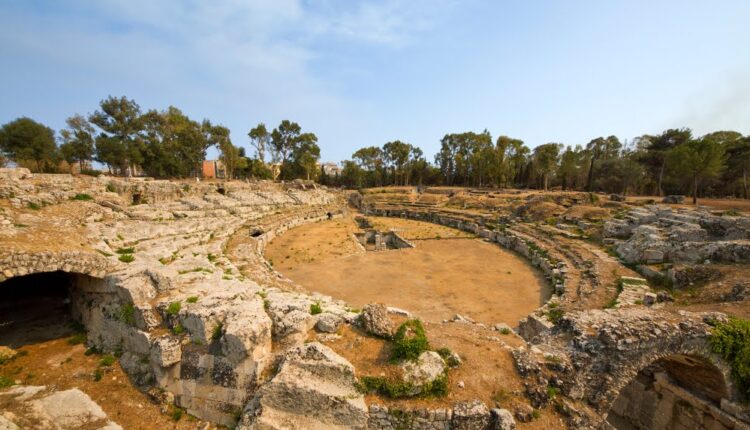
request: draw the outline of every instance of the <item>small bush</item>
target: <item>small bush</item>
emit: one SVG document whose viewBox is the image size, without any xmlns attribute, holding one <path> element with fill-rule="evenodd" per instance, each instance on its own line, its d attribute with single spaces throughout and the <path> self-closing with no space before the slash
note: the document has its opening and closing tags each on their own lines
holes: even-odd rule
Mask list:
<svg viewBox="0 0 750 430">
<path fill-rule="evenodd" d="M 166 310 L 166 314 L 170 316 L 174 316 L 178 314 L 181 309 L 181 302 L 177 301 L 175 302 L 170 303 Z"/>
<path fill-rule="evenodd" d="M 317 302 L 310 305 L 310 312 L 312 315 L 316 315 L 322 313 L 323 311 L 321 306 L 319 302 Z"/>
<path fill-rule="evenodd" d="M 553 324 L 557 324 L 565 314 L 563 310 L 558 308 L 554 308 L 556 309 L 551 309 L 548 313 L 548 318 Z"/>
<path fill-rule="evenodd" d="M 460 361 L 453 353 L 449 348 L 444 347 L 437 350 L 436 352 L 441 356 L 448 366 L 453 367 L 459 366 L 461 364 Z"/>
<path fill-rule="evenodd" d="M 170 414 L 171 419 L 176 422 L 180 420 L 185 412 L 180 408 L 176 407 L 173 406 L 171 411 Z"/>
<path fill-rule="evenodd" d="M 185 330 L 184 329 L 180 324 L 176 324 L 178 325 L 173 326 L 171 330 L 171 331 L 174 335 L 178 335 L 183 334 Z"/>
<path fill-rule="evenodd" d="M 40 210 L 41 208 L 42 207 L 38 204 L 33 202 L 29 202 L 28 204 L 28 208 L 34 210 Z"/>
<path fill-rule="evenodd" d="M 73 199 L 71 200 L 84 201 L 89 201 L 93 200 L 93 197 L 88 194 L 82 193 L 80 193 L 71 198 Z"/>
<path fill-rule="evenodd" d="M 411 360 L 416 360 L 422 352 L 426 351 L 430 348 L 423 325 L 420 320 L 409 320 L 400 325 L 394 337 L 394 344 L 391 359 L 392 361 Z"/>
<path fill-rule="evenodd" d="M 119 254 L 132 254 L 136 251 L 135 250 L 133 247 L 129 247 L 127 248 L 120 248 L 116 250 L 116 253 Z"/>
<path fill-rule="evenodd" d="M 380 376 L 363 376 L 358 380 L 357 387 L 359 391 L 366 394 L 371 393 L 375 393 L 389 398 L 396 399 L 410 397 L 415 397 L 410 394 L 414 388 L 413 384 L 400 381 L 392 381 Z M 424 385 L 418 397 L 426 398 L 433 397 L 442 397 L 448 394 L 448 378 L 445 374 L 435 379 L 433 382 Z"/>
<path fill-rule="evenodd" d="M 114 185 L 110 183 L 111 184 L 107 184 L 106 189 L 106 191 L 111 192 L 116 192 L 116 189 Z"/>
<path fill-rule="evenodd" d="M 126 263 L 130 263 L 134 261 L 135 259 L 133 255 L 131 254 L 123 254 L 118 257 L 119 262 L 120 261 Z"/>
<path fill-rule="evenodd" d="M 731 375 L 741 393 L 746 401 L 750 401 L 750 320 L 746 320 L 737 318 L 730 318 L 728 322 L 718 324 L 714 327 L 710 341 L 713 351 L 723 357 L 731 366 Z"/>
<path fill-rule="evenodd" d="M 107 354 L 102 357 L 100 361 L 100 365 L 106 367 L 111 366 L 116 361 L 116 357 L 112 355 Z"/>
<path fill-rule="evenodd" d="M 613 298 L 604 305 L 604 309 L 608 309 L 615 308 L 615 307 L 618 303 L 617 298 Z"/>
<path fill-rule="evenodd" d="M 197 302 L 199 298 L 196 296 L 191 296 L 186 299 L 187 304 L 188 303 L 195 303 Z"/>
<path fill-rule="evenodd" d="M 560 390 L 556 387 L 548 386 L 546 391 L 547 395 L 550 400 L 554 400 L 559 394 Z"/>
<path fill-rule="evenodd" d="M 504 335 L 507 335 L 511 334 L 511 329 L 507 328 L 508 327 L 503 327 L 500 331 L 500 333 Z"/>
<path fill-rule="evenodd" d="M 98 381 L 97 382 L 101 380 L 103 376 L 103 373 L 101 369 L 96 369 L 93 376 L 94 381 Z"/>
</svg>

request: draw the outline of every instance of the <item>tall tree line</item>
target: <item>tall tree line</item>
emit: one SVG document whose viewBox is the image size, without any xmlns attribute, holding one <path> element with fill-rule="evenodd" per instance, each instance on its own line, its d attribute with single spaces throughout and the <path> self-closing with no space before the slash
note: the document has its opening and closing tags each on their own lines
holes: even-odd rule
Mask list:
<svg viewBox="0 0 750 430">
<path fill-rule="evenodd" d="M 691 129 L 668 129 L 659 134 L 641 136 L 624 142 L 615 136 L 597 137 L 586 143 L 573 146 L 556 143 L 543 144 L 531 149 L 522 140 L 503 135 L 494 140 L 488 131 L 446 134 L 440 141 L 440 148 L 432 164 L 426 162 L 420 148 L 397 141 L 378 147 L 366 147 L 353 152 L 351 160 L 345 162 L 339 184 L 350 187 L 367 187 L 389 185 L 433 185 L 487 187 L 505 187 L 574 190 L 644 195 L 685 194 L 692 196 L 694 201 L 700 196 L 733 196 L 749 199 L 750 137 L 733 131 L 719 131 L 695 137 Z"/>
<path fill-rule="evenodd" d="M 90 170 L 92 160 L 101 163 L 114 175 L 131 176 L 138 173 L 161 178 L 179 178 L 200 176 L 207 149 L 214 146 L 218 150 L 228 178 L 250 177 L 270 178 L 272 174 L 264 159 L 266 147 L 270 148 L 273 158 L 282 162 L 282 177 L 314 179 L 320 154 L 316 136 L 311 133 L 302 133 L 299 124 L 285 120 L 269 134 L 262 123 L 248 134 L 257 151 L 255 158 L 248 157 L 242 147 L 234 145 L 228 128 L 205 119 L 199 122 L 190 118 L 173 105 L 162 111 L 154 110 L 143 111 L 135 101 L 127 98 L 110 96 L 100 102 L 97 110 L 88 116 L 76 114 L 66 120 L 66 128 L 60 131 L 58 139 L 52 129 L 29 118 L 23 117 L 5 124 L 0 129 L 0 166 L 11 160 L 36 172 L 58 172 L 63 161 L 69 166 L 78 165 L 81 172 Z"/>
</svg>

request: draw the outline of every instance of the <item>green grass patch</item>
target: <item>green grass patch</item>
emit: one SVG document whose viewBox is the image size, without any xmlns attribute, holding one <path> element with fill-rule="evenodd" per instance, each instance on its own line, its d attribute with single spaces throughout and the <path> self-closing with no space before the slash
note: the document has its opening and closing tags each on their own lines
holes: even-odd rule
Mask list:
<svg viewBox="0 0 750 430">
<path fill-rule="evenodd" d="M 217 340 L 222 337 L 223 329 L 223 323 L 219 323 L 213 328 L 211 338 L 213 340 Z"/>
<path fill-rule="evenodd" d="M 67 339 L 67 343 L 70 345 L 77 345 L 85 343 L 87 338 L 85 333 L 77 333 Z"/>
<path fill-rule="evenodd" d="M 131 254 L 123 254 L 118 257 L 119 262 L 120 261 L 126 263 L 130 263 L 134 261 L 135 259 L 135 257 Z"/>
<path fill-rule="evenodd" d="M 100 365 L 104 367 L 108 367 L 113 365 L 116 361 L 116 357 L 112 355 L 108 354 L 102 357 L 100 361 Z"/>
<path fill-rule="evenodd" d="M 365 394 L 378 394 L 385 397 L 393 399 L 412 397 L 411 393 L 415 389 L 413 384 L 400 381 L 391 381 L 381 376 L 362 376 L 357 383 L 357 387 L 359 391 Z M 443 397 L 448 394 L 448 376 L 444 374 L 433 381 L 423 386 L 418 396 L 422 398 Z"/>
<path fill-rule="evenodd" d="M 99 381 L 103 378 L 103 371 L 100 369 L 96 369 L 93 376 L 94 381 L 98 382 Z"/>
<path fill-rule="evenodd" d="M 116 192 L 116 189 L 114 185 L 110 183 L 111 184 L 107 184 L 106 189 L 106 191 L 111 192 Z"/>
<path fill-rule="evenodd" d="M 128 303 L 121 306 L 118 317 L 119 321 L 126 324 L 131 326 L 135 326 L 135 308 L 133 304 Z"/>
<path fill-rule="evenodd" d="M 416 360 L 421 353 L 430 349 L 430 347 L 423 325 L 420 320 L 413 319 L 407 321 L 400 325 L 393 339 L 393 348 L 391 358 L 393 362 L 405 360 Z"/>
<path fill-rule="evenodd" d="M 170 303 L 166 309 L 166 314 L 170 316 L 174 316 L 178 314 L 181 309 L 181 301 L 177 301 L 175 302 Z"/>
<path fill-rule="evenodd" d="M 187 304 L 188 303 L 195 303 L 200 299 L 196 296 L 191 296 L 186 299 Z"/>
<path fill-rule="evenodd" d="M 319 302 L 316 302 L 310 305 L 310 312 L 312 315 L 316 315 L 322 313 L 323 311 L 321 306 Z"/>
<path fill-rule="evenodd" d="M 172 327 L 171 332 L 175 335 L 180 335 L 184 333 L 185 331 L 184 327 L 179 324 L 176 324 L 176 325 Z"/>
<path fill-rule="evenodd" d="M 71 200 L 82 201 L 89 201 L 93 200 L 93 197 L 88 194 L 83 193 L 79 193 L 77 194 L 71 198 Z"/>
<path fill-rule="evenodd" d="M 11 378 L 1 375 L 0 375 L 0 389 L 11 387 L 13 384 L 14 386 L 14 382 Z"/>
<path fill-rule="evenodd" d="M 548 319 L 554 324 L 556 324 L 561 320 L 565 313 L 562 309 L 556 308 L 552 309 L 550 309 L 547 314 Z"/>
<path fill-rule="evenodd" d="M 28 206 L 29 209 L 35 210 L 39 210 L 41 209 L 41 205 L 38 204 L 33 202 L 29 202 L 27 206 Z"/>
<path fill-rule="evenodd" d="M 714 327 L 710 341 L 712 350 L 723 357 L 729 364 L 731 368 L 731 375 L 738 389 L 746 402 L 750 402 L 750 320 L 730 317 L 729 321 L 725 323 L 719 323 Z"/>
<path fill-rule="evenodd" d="M 439 348 L 436 352 L 441 356 L 448 366 L 453 367 L 458 367 L 461 363 L 449 348 L 443 347 L 444 348 Z"/>
<path fill-rule="evenodd" d="M 129 248 L 118 248 L 116 251 L 117 254 L 132 254 L 135 252 L 135 248 L 131 247 L 127 247 Z"/>
</svg>

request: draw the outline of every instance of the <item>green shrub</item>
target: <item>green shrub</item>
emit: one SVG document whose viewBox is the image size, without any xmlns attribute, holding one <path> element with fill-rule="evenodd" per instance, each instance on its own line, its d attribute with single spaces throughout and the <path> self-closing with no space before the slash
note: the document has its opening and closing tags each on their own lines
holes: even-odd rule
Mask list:
<svg viewBox="0 0 750 430">
<path fill-rule="evenodd" d="M 731 375 L 736 384 L 746 401 L 750 401 L 750 320 L 746 320 L 738 318 L 730 318 L 728 322 L 724 323 L 718 323 L 713 329 L 710 342 L 714 352 L 722 356 L 731 366 Z"/>
<path fill-rule="evenodd" d="M 500 331 L 500 333 L 504 335 L 507 335 L 511 334 L 511 329 L 507 328 L 508 327 L 503 327 Z"/>
<path fill-rule="evenodd" d="M 120 261 L 126 263 L 130 263 L 134 261 L 135 259 L 133 255 L 131 254 L 123 254 L 118 257 L 119 262 Z"/>
<path fill-rule="evenodd" d="M 184 412 L 181 408 L 172 406 L 172 411 L 171 409 L 170 415 L 171 419 L 176 422 L 180 420 L 183 416 Z"/>
<path fill-rule="evenodd" d="M 7 388 L 13 385 L 14 385 L 14 381 L 10 378 L 2 375 L 0 375 L 0 389 Z"/>
<path fill-rule="evenodd" d="M 106 191 L 111 192 L 116 192 L 116 189 L 114 185 L 110 183 L 111 184 L 107 184 L 106 189 Z"/>
<path fill-rule="evenodd" d="M 177 301 L 175 302 L 170 303 L 166 310 L 166 314 L 170 316 L 174 316 L 178 314 L 181 309 L 181 301 Z"/>
<path fill-rule="evenodd" d="M 559 394 L 560 392 L 559 388 L 548 386 L 546 391 L 547 395 L 550 400 L 554 400 Z"/>
<path fill-rule="evenodd" d="M 310 312 L 312 315 L 316 315 L 322 313 L 323 311 L 321 306 L 319 302 L 317 302 L 310 305 Z"/>
<path fill-rule="evenodd" d="M 455 367 L 461 364 L 460 361 L 453 353 L 449 348 L 444 347 L 437 350 L 436 352 L 443 358 L 447 365 L 451 367 Z"/>
<path fill-rule="evenodd" d="M 101 369 L 96 369 L 93 376 L 94 381 L 98 381 L 97 382 L 101 380 L 103 376 L 103 373 Z"/>
<path fill-rule="evenodd" d="M 28 208 L 34 210 L 40 210 L 41 208 L 42 207 L 38 204 L 33 202 L 29 202 L 28 204 Z"/>
<path fill-rule="evenodd" d="M 614 298 L 610 300 L 604 305 L 604 309 L 608 309 L 615 308 L 615 307 L 618 303 L 618 302 L 617 298 Z"/>
<path fill-rule="evenodd" d="M 178 335 L 183 334 L 185 330 L 184 329 L 180 324 L 176 324 L 176 325 L 172 327 L 171 331 L 174 335 Z"/>
<path fill-rule="evenodd" d="M 397 399 L 401 398 L 414 397 L 411 393 L 414 388 L 413 384 L 401 381 L 391 381 L 381 376 L 362 376 L 357 383 L 358 390 L 364 394 L 375 393 L 388 398 Z M 418 397 L 426 398 L 433 397 L 442 397 L 448 394 L 448 376 L 444 374 L 430 383 L 423 385 Z"/>
<path fill-rule="evenodd" d="M 195 303 L 197 302 L 199 298 L 196 296 L 191 296 L 186 299 L 187 304 L 188 303 Z"/>
<path fill-rule="evenodd" d="M 557 308 L 549 310 L 547 315 L 549 320 L 554 324 L 557 324 L 561 319 L 564 316 L 565 312 L 561 309 Z"/>
<path fill-rule="evenodd" d="M 127 248 L 120 248 L 116 250 L 116 253 L 119 254 L 131 254 L 135 252 L 135 250 L 133 247 L 129 247 Z"/>
<path fill-rule="evenodd" d="M 77 194 L 71 198 L 72 200 L 83 201 L 88 201 L 93 200 L 93 197 L 88 194 L 82 193 Z"/>
<path fill-rule="evenodd" d="M 393 349 L 391 357 L 391 361 L 412 360 L 416 360 L 422 352 L 426 351 L 430 348 L 423 325 L 420 320 L 409 320 L 400 325 L 393 339 Z"/>
<path fill-rule="evenodd" d="M 107 354 L 102 357 L 100 361 L 100 365 L 106 367 L 111 366 L 116 360 L 116 358 L 112 355 Z"/>
</svg>

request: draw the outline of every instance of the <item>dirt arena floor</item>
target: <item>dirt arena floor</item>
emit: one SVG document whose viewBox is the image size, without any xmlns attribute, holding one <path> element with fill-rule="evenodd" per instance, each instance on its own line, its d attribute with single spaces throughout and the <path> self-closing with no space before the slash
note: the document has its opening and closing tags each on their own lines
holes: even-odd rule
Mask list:
<svg viewBox="0 0 750 430">
<path fill-rule="evenodd" d="M 364 252 L 351 236 L 358 228 L 352 217 L 331 221 L 321 222 L 292 229 L 274 240 L 266 249 L 266 258 L 273 263 L 275 269 L 307 289 L 344 300 L 352 306 L 361 307 L 368 303 L 383 302 L 388 305 L 406 309 L 427 322 L 438 322 L 460 314 L 488 324 L 503 322 L 515 327 L 519 320 L 541 305 L 549 298 L 550 292 L 543 277 L 522 258 L 497 246 L 472 237 L 462 232 L 432 224 L 402 219 L 370 218 L 371 224 L 381 230 L 394 229 L 415 244 L 417 248 L 371 252 Z"/>
</svg>

